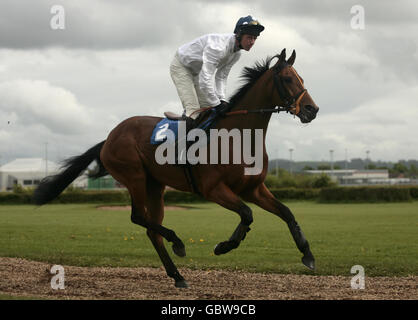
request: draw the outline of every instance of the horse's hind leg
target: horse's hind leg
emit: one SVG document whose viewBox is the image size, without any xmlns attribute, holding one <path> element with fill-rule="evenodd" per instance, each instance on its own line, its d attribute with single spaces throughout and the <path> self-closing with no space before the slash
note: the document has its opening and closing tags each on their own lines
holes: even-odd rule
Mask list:
<svg viewBox="0 0 418 320">
<path fill-rule="evenodd" d="M 161 225 L 164 217 L 164 204 L 163 195 L 164 187 L 152 179 L 148 179 L 147 184 L 147 199 L 146 203 L 148 216 L 151 223 Z M 160 234 L 148 228 L 147 234 L 158 254 L 166 270 L 168 276 L 174 279 L 176 287 L 187 288 L 188 284 L 177 269 L 169 255 L 164 245 L 163 238 Z M 180 240 L 180 243 L 173 243 L 173 251 L 180 256 L 186 256 L 184 245 Z"/>
<path fill-rule="evenodd" d="M 133 166 L 125 165 L 123 170 L 109 170 L 114 177 L 128 188 L 132 201 L 131 222 L 147 228 L 147 233 L 157 252 L 169 276 L 174 278 L 178 287 L 186 287 L 188 283 L 185 283 L 183 278 L 178 272 L 176 268 L 165 249 L 162 237 L 173 243 L 173 249 L 176 254 L 181 256 L 185 256 L 185 251 L 183 242 L 176 236 L 175 232 L 162 226 L 163 212 L 162 195 L 163 197 L 163 188 L 160 184 L 158 188 L 150 182 L 151 178 L 147 176 L 143 167 L 139 159 Z M 109 164 L 106 168 L 110 168 Z M 150 186 L 150 190 L 146 189 Z M 147 204 L 148 212 L 146 209 Z"/>
<path fill-rule="evenodd" d="M 162 226 L 160 223 L 150 221 L 145 208 L 147 199 L 154 197 L 154 194 L 147 195 L 146 191 L 148 187 L 153 185 L 149 182 L 152 178 L 148 177 L 140 159 L 136 153 L 131 153 L 129 161 L 120 161 L 110 158 L 105 164 L 106 168 L 113 177 L 127 187 L 132 200 L 132 206 L 131 221 L 136 224 L 140 225 L 163 236 L 166 240 L 174 243 L 173 248 L 176 254 L 183 256 L 185 255 L 184 245 L 182 241 L 176 236 L 175 232 Z M 159 196 L 162 191 L 160 190 Z M 159 185 L 161 189 L 163 187 Z"/>
<path fill-rule="evenodd" d="M 160 258 L 166 270 L 167 275 L 175 280 L 175 286 L 181 288 L 187 288 L 188 284 L 183 277 L 179 272 L 174 264 L 167 251 L 164 245 L 162 236 L 155 232 L 148 229 L 147 234 L 150 239 Z"/>
<path fill-rule="evenodd" d="M 224 254 L 238 247 L 241 241 L 245 239 L 246 233 L 250 230 L 249 226 L 253 221 L 252 212 L 250 208 L 242 202 L 236 194 L 232 192 L 230 188 L 225 185 L 221 183 L 215 188 L 208 193 L 205 197 L 209 200 L 215 202 L 228 209 L 237 212 L 241 218 L 241 221 L 231 236 L 228 241 L 221 242 L 215 247 L 214 252 L 217 255 Z"/>
<path fill-rule="evenodd" d="M 294 240 L 298 249 L 303 253 L 302 263 L 313 271 L 315 268 L 315 260 L 313 255 L 310 249 L 309 244 L 304 235 L 300 227 L 296 221 L 294 216 L 288 207 L 284 205 L 274 197 L 264 184 L 262 184 L 257 188 L 250 193 L 243 195 L 244 200 L 251 202 L 268 211 L 276 215 L 282 219 L 286 222 Z"/>
<path fill-rule="evenodd" d="M 147 200 L 147 205 L 148 209 L 145 216 L 144 208 L 137 200 L 137 193 L 131 193 L 132 201 L 132 206 L 131 221 L 136 224 L 143 226 L 147 229 L 147 234 L 158 254 L 166 270 L 168 276 L 174 278 L 176 287 L 188 287 L 188 286 L 184 279 L 178 271 L 171 259 L 164 245 L 163 238 L 164 236 L 169 242 L 173 242 L 173 249 L 175 253 L 181 256 L 185 256 L 184 244 L 176 235 L 174 231 L 166 228 L 161 225 L 164 215 L 162 201 L 162 190 L 161 193 L 153 194 L 147 194 L 150 199 Z"/>
</svg>

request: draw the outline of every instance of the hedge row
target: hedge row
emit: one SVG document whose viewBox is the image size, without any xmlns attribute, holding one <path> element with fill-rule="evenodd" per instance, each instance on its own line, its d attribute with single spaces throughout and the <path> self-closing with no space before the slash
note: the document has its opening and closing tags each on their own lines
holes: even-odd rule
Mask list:
<svg viewBox="0 0 418 320">
<path fill-rule="evenodd" d="M 413 198 L 417 199 L 417 188 L 395 187 L 334 187 L 332 188 L 322 188 L 319 194 L 319 202 L 395 202 L 412 201 Z"/>
<path fill-rule="evenodd" d="M 404 188 L 409 189 L 410 193 L 412 199 L 418 199 L 418 186 L 405 186 L 401 188 Z"/>
<path fill-rule="evenodd" d="M 51 202 L 64 204 L 73 203 L 130 203 L 130 197 L 127 191 L 91 191 L 73 192 L 63 192 L 58 198 Z M 272 189 L 270 190 L 277 199 L 283 199 L 316 200 L 319 195 L 320 189 L 280 188 L 282 189 Z M 190 193 L 172 190 L 168 190 L 165 194 L 164 199 L 165 203 L 190 203 L 207 202 L 204 198 L 198 195 Z M 31 193 L 24 192 L 22 193 L 0 193 L 0 204 L 32 204 Z"/>
<path fill-rule="evenodd" d="M 55 199 L 49 203 L 58 203 L 62 204 L 77 203 L 101 203 L 124 204 L 130 204 L 131 200 L 128 191 L 124 190 L 116 191 L 103 190 L 101 191 L 76 191 L 64 192 Z M 170 190 L 165 193 L 165 203 L 177 203 L 181 202 L 185 203 L 202 202 L 206 200 L 195 194 Z M 9 192 L 2 192 L 0 195 L 0 204 L 32 204 L 32 192 L 21 192 L 17 193 Z"/>
<path fill-rule="evenodd" d="M 317 189 L 283 188 L 270 190 L 275 197 L 280 200 L 287 200 L 291 199 L 300 200 L 318 200 L 321 202 L 390 202 L 418 200 L 418 186 L 414 187 L 405 186 L 399 187 L 382 187 L 336 187 Z M 100 191 L 69 191 L 63 193 L 51 203 L 100 203 L 129 204 L 131 200 L 129 194 L 126 190 L 116 191 Z M 200 196 L 195 194 L 171 190 L 167 190 L 164 197 L 166 203 L 188 203 L 205 202 L 206 200 Z M 17 193 L 9 192 L 0 193 L 0 204 L 32 204 L 32 192 L 21 192 Z"/>
<path fill-rule="evenodd" d="M 73 191 L 69 192 L 65 192 L 59 195 L 60 196 L 50 203 L 60 203 L 64 204 L 73 203 L 130 203 L 130 198 L 128 192 L 124 191 Z M 0 204 L 32 204 L 32 192 L 22 192 L 16 193 L 8 192 L 0 193 Z"/>
<path fill-rule="evenodd" d="M 270 189 L 271 192 L 277 199 L 282 200 L 314 200 L 318 199 L 321 189 L 315 189 L 311 188 L 307 189 L 295 188 L 281 188 L 277 189 Z"/>
</svg>

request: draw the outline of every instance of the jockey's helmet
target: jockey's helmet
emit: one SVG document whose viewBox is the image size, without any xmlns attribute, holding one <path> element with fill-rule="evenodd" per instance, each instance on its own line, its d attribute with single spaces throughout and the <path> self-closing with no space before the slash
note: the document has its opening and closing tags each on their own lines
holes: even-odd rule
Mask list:
<svg viewBox="0 0 418 320">
<path fill-rule="evenodd" d="M 235 27 L 234 32 L 237 36 L 237 37 L 241 37 L 243 34 L 247 34 L 255 36 L 259 36 L 259 35 L 265 28 L 254 18 L 250 15 L 249 15 L 245 17 L 241 17 L 237 22 Z"/>
</svg>

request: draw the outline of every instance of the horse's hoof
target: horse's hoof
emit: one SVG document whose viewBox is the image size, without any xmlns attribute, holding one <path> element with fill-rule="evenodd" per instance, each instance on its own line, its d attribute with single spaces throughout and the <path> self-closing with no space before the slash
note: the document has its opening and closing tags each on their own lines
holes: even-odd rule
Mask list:
<svg viewBox="0 0 418 320">
<path fill-rule="evenodd" d="M 302 263 L 311 270 L 315 270 L 315 262 L 314 258 L 312 254 L 307 254 L 302 257 Z"/>
<path fill-rule="evenodd" d="M 238 247 L 239 243 L 238 243 L 235 241 L 224 241 L 226 242 L 222 242 L 216 245 L 214 249 L 214 253 L 215 255 L 219 255 L 224 254 Z"/>
<path fill-rule="evenodd" d="M 173 252 L 178 256 L 181 257 L 185 257 L 186 255 L 186 251 L 184 245 L 182 246 L 178 246 L 180 245 L 173 244 L 172 247 Z"/>
<path fill-rule="evenodd" d="M 189 286 L 185 280 L 183 280 L 185 279 L 181 280 L 175 282 L 175 287 L 180 288 L 188 288 Z"/>
<path fill-rule="evenodd" d="M 221 242 L 216 245 L 214 249 L 214 253 L 215 255 L 219 255 L 223 254 L 227 252 L 224 247 L 225 247 L 225 242 Z"/>
</svg>

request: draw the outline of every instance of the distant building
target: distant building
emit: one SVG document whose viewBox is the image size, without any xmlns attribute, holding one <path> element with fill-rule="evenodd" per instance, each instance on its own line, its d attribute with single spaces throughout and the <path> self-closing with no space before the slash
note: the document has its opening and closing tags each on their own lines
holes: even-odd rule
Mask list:
<svg viewBox="0 0 418 320">
<path fill-rule="evenodd" d="M 124 186 L 117 181 L 111 176 L 110 175 L 106 175 L 106 176 L 98 178 L 88 178 L 87 189 L 96 190 L 108 190 L 121 189 L 125 188 Z"/>
<path fill-rule="evenodd" d="M 89 189 L 100 190 L 104 190 L 115 189 L 116 187 L 116 181 L 110 176 L 109 175 L 95 179 L 91 178 L 88 178 L 88 182 L 87 187 Z"/>
<path fill-rule="evenodd" d="M 47 176 L 58 174 L 60 171 L 60 166 L 54 162 L 50 161 L 45 162 L 45 159 L 39 158 L 21 158 L 10 162 L 0 167 L 0 191 L 7 191 L 12 190 L 14 185 L 19 185 L 25 188 L 34 188 L 39 184 L 41 180 Z M 87 189 L 88 185 L 88 179 L 86 175 L 81 175 L 71 184 L 74 188 Z"/>
<path fill-rule="evenodd" d="M 87 189 L 88 187 L 89 179 L 86 174 L 85 176 L 84 174 L 75 179 L 71 185 L 73 187 L 79 189 Z"/>
<path fill-rule="evenodd" d="M 329 176 L 336 182 L 340 185 L 355 185 L 368 184 L 366 185 L 381 184 L 389 185 L 398 184 L 409 184 L 413 182 L 407 178 L 398 179 L 400 178 L 389 178 L 389 171 L 385 169 L 383 170 L 357 170 L 353 169 L 347 170 L 339 170 L 307 170 L 304 172 L 312 174 L 325 174 Z"/>
<path fill-rule="evenodd" d="M 59 167 L 56 163 L 40 158 L 21 158 L 10 162 L 0 167 L 0 191 L 12 190 L 15 184 L 20 185 L 25 188 L 31 187 L 35 187 L 46 175 L 50 175 L 58 173 Z"/>
</svg>

